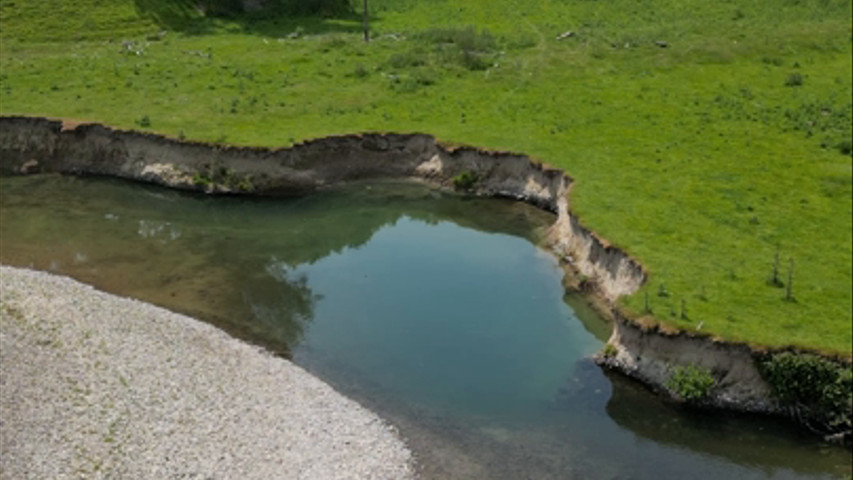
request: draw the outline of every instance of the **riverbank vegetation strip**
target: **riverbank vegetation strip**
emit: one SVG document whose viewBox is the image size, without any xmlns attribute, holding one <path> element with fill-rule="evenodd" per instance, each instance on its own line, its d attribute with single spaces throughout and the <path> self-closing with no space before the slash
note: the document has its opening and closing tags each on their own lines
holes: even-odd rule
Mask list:
<svg viewBox="0 0 853 480">
<path fill-rule="evenodd" d="M 443 0 L 371 0 L 372 42 L 362 42 L 360 2 L 204 2 L 149 0 L 27 2 L 0 0 L 0 114 L 44 115 L 89 120 L 189 139 L 246 145 L 281 146 L 326 135 L 370 131 L 427 132 L 445 141 L 526 153 L 569 172 L 576 180 L 571 195 L 572 209 L 582 222 L 642 262 L 651 275 L 643 290 L 621 301 L 623 309 L 669 326 L 766 346 L 794 346 L 851 356 L 853 309 L 853 183 L 851 175 L 852 3 L 842 0 L 785 0 L 777 2 L 628 1 L 597 2 L 481 0 L 460 3 Z M 240 12 L 247 5 L 261 10 Z"/>
</svg>

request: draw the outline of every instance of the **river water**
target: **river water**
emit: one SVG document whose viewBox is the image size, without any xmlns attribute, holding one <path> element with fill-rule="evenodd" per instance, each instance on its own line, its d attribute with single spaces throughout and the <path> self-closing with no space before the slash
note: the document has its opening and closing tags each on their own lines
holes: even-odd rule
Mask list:
<svg viewBox="0 0 853 480">
<path fill-rule="evenodd" d="M 826 445 L 779 420 L 692 411 L 660 400 L 632 381 L 603 372 L 590 359 L 609 335 L 609 326 L 593 313 L 582 298 L 564 295 L 557 261 L 535 245 L 554 216 L 522 203 L 501 200 L 465 198 L 419 185 L 381 182 L 354 184 L 295 199 L 212 197 L 107 179 L 43 175 L 0 178 L 0 262 L 65 274 L 114 293 L 139 298 L 210 322 L 237 336 L 293 360 L 394 423 L 414 451 L 424 478 L 648 479 L 685 478 L 850 478 L 851 462 L 848 450 Z"/>
</svg>

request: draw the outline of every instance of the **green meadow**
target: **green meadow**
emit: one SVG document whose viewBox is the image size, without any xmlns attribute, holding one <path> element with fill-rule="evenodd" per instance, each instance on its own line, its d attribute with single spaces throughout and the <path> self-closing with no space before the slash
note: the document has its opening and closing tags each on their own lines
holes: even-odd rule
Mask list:
<svg viewBox="0 0 853 480">
<path fill-rule="evenodd" d="M 270 7 L 263 11 L 215 16 L 188 0 L 0 0 L 0 114 L 66 117 L 161 133 L 173 137 L 245 145 L 284 146 L 312 138 L 365 131 L 425 132 L 443 141 L 524 153 L 565 170 L 575 179 L 570 204 L 583 223 L 642 262 L 650 276 L 643 290 L 621 301 L 623 309 L 670 326 L 764 346 L 793 346 L 850 356 L 853 330 L 853 182 L 851 178 L 853 11 L 850 0 L 705 1 L 699 0 L 466 0 L 370 0 L 371 43 L 362 41 L 360 1 L 324 9 L 320 0 Z"/>
</svg>

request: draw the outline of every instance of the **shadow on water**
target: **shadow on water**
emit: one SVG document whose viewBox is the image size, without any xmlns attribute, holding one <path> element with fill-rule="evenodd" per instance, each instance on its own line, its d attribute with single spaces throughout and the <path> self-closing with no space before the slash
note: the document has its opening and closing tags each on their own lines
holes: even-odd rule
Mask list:
<svg viewBox="0 0 853 480">
<path fill-rule="evenodd" d="M 787 466 L 798 475 L 826 475 L 828 470 L 839 477 L 850 476 L 851 466 L 840 453 L 843 449 L 819 441 L 812 435 L 797 428 L 795 424 L 775 418 L 724 412 L 708 412 L 683 406 L 675 403 L 662 401 L 643 385 L 619 375 L 607 372 L 607 376 L 612 385 L 613 393 L 606 406 L 607 415 L 620 426 L 629 430 L 641 438 L 676 448 L 686 448 L 692 451 L 746 465 L 769 472 L 782 468 L 785 457 L 798 459 Z"/>
<path fill-rule="evenodd" d="M 134 0 L 136 10 L 140 16 L 150 18 L 163 29 L 191 35 L 204 35 L 224 30 L 233 33 L 253 34 L 268 37 L 282 37 L 295 32 L 300 34 L 347 33 L 357 33 L 362 31 L 361 12 L 353 9 L 347 0 L 270 0 L 266 1 L 218 0 Z M 244 11 L 243 4 L 258 6 Z"/>
<path fill-rule="evenodd" d="M 571 308 L 583 327 L 599 341 L 603 343 L 607 343 L 612 331 L 612 326 L 610 322 L 604 318 L 597 312 L 588 299 L 578 292 L 571 292 L 564 295 L 564 300 Z"/>
</svg>

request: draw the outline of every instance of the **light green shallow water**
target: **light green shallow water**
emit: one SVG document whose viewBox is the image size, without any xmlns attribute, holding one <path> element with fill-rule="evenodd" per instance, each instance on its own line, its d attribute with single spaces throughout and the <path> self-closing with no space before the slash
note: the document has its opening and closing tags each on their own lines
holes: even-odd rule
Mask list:
<svg viewBox="0 0 853 480">
<path fill-rule="evenodd" d="M 554 219 L 548 214 L 517 202 L 463 198 L 415 185 L 388 183 L 357 184 L 299 199 L 211 198 L 111 180 L 54 176 L 0 178 L 0 262 L 60 272 L 115 293 L 136 297 L 201 318 L 294 360 L 395 423 L 416 453 L 426 478 L 842 478 L 851 474 L 850 451 L 822 444 L 777 421 L 688 411 L 662 402 L 631 381 L 605 374 L 588 359 L 601 345 L 610 329 L 578 298 L 564 298 L 557 262 L 532 242 Z"/>
</svg>

